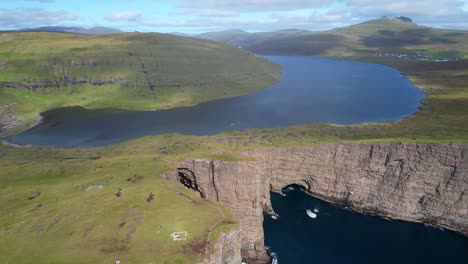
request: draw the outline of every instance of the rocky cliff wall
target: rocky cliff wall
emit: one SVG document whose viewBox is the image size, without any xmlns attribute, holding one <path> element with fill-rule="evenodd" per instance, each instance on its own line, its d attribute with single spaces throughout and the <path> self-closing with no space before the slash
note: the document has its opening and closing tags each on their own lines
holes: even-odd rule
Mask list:
<svg viewBox="0 0 468 264">
<path fill-rule="evenodd" d="M 237 228 L 227 233 L 222 233 L 218 239 L 214 247 L 214 251 L 209 256 L 198 263 L 199 264 L 240 264 L 242 260 L 241 254 L 242 240 L 241 228 Z"/>
<path fill-rule="evenodd" d="M 355 211 L 408 221 L 429 223 L 468 235 L 468 160 L 466 156 L 468 144 L 399 144 L 395 143 L 375 144 L 342 143 L 307 147 L 283 148 L 254 150 L 241 154 L 251 157 L 254 161 L 231 162 L 196 159 L 174 163 L 175 172 L 162 175 L 168 179 L 179 180 L 188 186 L 198 191 L 203 197 L 224 203 L 230 207 L 240 223 L 242 240 L 242 256 L 251 263 L 266 263 L 270 260 L 264 248 L 263 219 L 263 212 L 273 213 L 270 200 L 270 191 L 280 191 L 282 187 L 292 184 L 304 186 L 304 191 L 323 200 L 351 208 Z"/>
<path fill-rule="evenodd" d="M 9 104 L 1 106 L 0 107 L 0 138 L 6 136 L 20 127 L 24 125 L 24 120 L 18 116 L 18 115 L 13 104 Z"/>
</svg>

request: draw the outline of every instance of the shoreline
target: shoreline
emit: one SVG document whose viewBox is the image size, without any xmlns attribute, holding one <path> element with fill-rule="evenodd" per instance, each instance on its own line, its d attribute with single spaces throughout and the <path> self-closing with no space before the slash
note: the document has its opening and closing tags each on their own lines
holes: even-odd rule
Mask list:
<svg viewBox="0 0 468 264">
<path fill-rule="evenodd" d="M 309 192 L 300 185 L 298 185 L 298 190 L 304 194 L 329 204 L 342 210 L 351 210 L 352 212 L 364 215 L 381 218 L 381 219 L 389 221 L 397 221 L 411 223 L 421 225 L 429 225 L 433 228 L 440 229 L 445 232 L 452 232 L 458 235 L 468 238 L 468 233 L 460 229 L 455 229 L 445 224 L 434 224 L 427 221 L 420 220 L 414 219 L 407 219 L 402 217 L 389 214 L 385 214 L 381 212 L 372 211 L 372 210 L 361 209 L 353 205 L 345 204 L 341 201 L 331 199 L 327 199 L 323 197 L 316 195 L 313 193 Z M 272 190 L 271 192 L 281 195 L 284 193 L 280 190 Z M 269 215 L 271 213 L 266 212 L 264 212 Z"/>
<path fill-rule="evenodd" d="M 34 146 L 29 144 L 27 145 L 23 145 L 14 143 L 6 139 L 4 139 L 0 141 L 0 143 L 6 145 L 17 148 L 30 148 Z"/>
<path fill-rule="evenodd" d="M 244 132 L 247 130 L 266 129 L 264 130 L 286 129 L 290 127 L 297 127 L 315 125 L 328 125 L 334 127 L 354 127 L 374 125 L 392 125 L 392 123 L 396 123 L 414 118 L 419 113 L 420 113 L 425 104 L 423 103 L 425 99 L 429 98 L 429 95 L 425 92 L 425 88 L 415 85 L 415 82 L 410 77 L 406 75 L 399 69 L 382 63 L 370 62 L 363 60 L 351 60 L 344 58 L 325 57 L 307 56 L 301 56 L 306 57 L 326 59 L 346 61 L 352 61 L 360 63 L 366 63 L 379 65 L 397 70 L 401 76 L 408 80 L 412 86 L 419 90 L 422 94 L 422 97 L 419 101 L 418 109 L 415 112 L 403 117 L 382 121 L 378 121 L 364 122 L 353 124 L 319 123 L 312 123 L 300 125 L 296 125 L 274 128 L 247 128 L 240 132 Z M 229 97 L 222 97 L 207 101 L 189 105 L 180 106 L 165 108 L 157 108 L 142 110 L 137 110 L 129 108 L 119 108 L 115 107 L 103 108 L 92 108 L 81 105 L 67 105 L 49 109 L 37 113 L 35 114 L 39 117 L 27 127 L 12 134 L 7 134 L 4 139 L 24 132 L 42 123 L 43 121 L 43 113 L 61 108 L 74 107 L 80 107 L 86 110 L 92 111 L 95 110 L 119 110 L 141 112 L 145 112 L 162 111 L 172 109 L 193 107 L 199 105 L 210 102 L 243 96 L 250 93 Z M 276 82 L 271 85 L 258 90 L 267 89 L 276 83 Z M 218 135 L 227 131 L 223 131 L 214 135 Z M 16 145 L 21 146 L 21 144 L 17 144 L 9 142 Z M 284 56 L 282 55 L 273 55 L 276 56 Z M 167 133 L 171 135 L 175 133 Z M 279 81 L 280 77 L 276 80 Z M 264 57 L 264 55 L 258 55 Z"/>
<path fill-rule="evenodd" d="M 287 129 L 293 127 L 303 127 L 319 125 L 326 125 L 334 127 L 345 128 L 376 126 L 393 126 L 398 124 L 403 121 L 409 120 L 416 117 L 423 109 L 423 108 L 428 106 L 424 101 L 432 97 L 425 91 L 431 88 L 426 85 L 419 86 L 415 84 L 416 80 L 409 74 L 404 74 L 402 69 L 395 66 L 390 66 L 384 63 L 369 62 L 365 60 L 352 60 L 350 61 L 359 62 L 380 65 L 397 70 L 401 76 L 409 81 L 411 85 L 420 91 L 423 97 L 419 101 L 419 106 L 415 112 L 403 117 L 396 119 L 392 119 L 384 121 L 375 121 L 352 124 L 319 123 L 314 123 L 281 127 L 277 128 L 246 128 L 245 130 L 237 132 L 243 133 L 247 131 L 258 130 L 269 131 L 267 130 Z M 229 97 L 224 97 L 190 105 L 179 106 L 167 108 L 156 108 L 144 110 L 138 110 L 127 108 L 117 108 L 113 107 L 105 108 L 92 108 L 77 104 L 78 105 L 69 105 L 48 109 L 37 113 L 38 118 L 26 128 L 4 137 L 5 138 L 22 133 L 40 124 L 43 120 L 42 114 L 48 111 L 68 107 L 80 107 L 89 111 L 98 110 L 110 109 L 140 112 L 145 112 L 162 111 L 170 109 L 182 108 L 186 108 L 218 100 L 223 100 L 240 96 L 244 96 L 245 94 Z M 377 138 L 369 138 L 366 140 L 371 140 L 374 142 L 394 142 L 384 138 L 381 139 Z M 349 61 L 351 60 L 345 58 L 321 57 L 313 57 L 318 58 L 337 60 Z M 214 135 L 219 135 L 229 131 L 223 131 Z M 353 140 L 339 140 L 336 142 L 347 141 L 355 141 Z M 458 140 L 453 140 L 452 142 L 465 142 Z M 260 89 L 260 90 L 269 88 L 270 86 Z M 356 142 L 363 141 L 361 140 L 356 140 Z M 411 141 L 401 141 L 404 142 L 413 142 Z M 303 56 L 307 58 L 311 56 Z M 167 133 L 171 135 L 175 133 Z M 204 135 L 208 137 L 212 135 Z"/>
</svg>

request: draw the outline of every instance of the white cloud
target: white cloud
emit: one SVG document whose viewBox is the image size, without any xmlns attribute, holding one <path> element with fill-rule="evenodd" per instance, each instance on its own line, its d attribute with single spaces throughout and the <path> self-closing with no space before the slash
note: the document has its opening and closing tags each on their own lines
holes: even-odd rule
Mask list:
<svg viewBox="0 0 468 264">
<path fill-rule="evenodd" d="M 231 11 L 225 10 L 208 10 L 204 11 L 199 14 L 200 16 L 209 17 L 232 17 L 239 16 L 239 13 Z"/>
<path fill-rule="evenodd" d="M 104 18 L 109 21 L 125 21 L 134 22 L 140 19 L 142 15 L 142 13 L 138 12 L 133 12 L 129 11 L 127 12 L 117 12 L 111 13 L 105 16 Z"/>
<path fill-rule="evenodd" d="M 185 9 L 183 10 L 176 11 L 174 12 L 170 12 L 169 15 L 174 16 L 190 16 L 211 17 L 236 17 L 240 15 L 238 12 L 231 11 L 227 10 L 219 10 L 209 9 L 205 10 L 189 9 Z"/>
<path fill-rule="evenodd" d="M 129 27 L 137 29 L 144 27 L 154 30 L 162 30 L 160 28 L 183 27 L 201 31 L 205 30 L 238 28 L 246 30 L 272 30 L 290 28 L 317 30 L 349 25 L 384 16 L 392 17 L 397 16 L 406 16 L 411 18 L 417 23 L 429 26 L 468 29 L 468 0 L 460 0 L 179 0 L 180 4 L 170 9 L 167 14 L 150 15 L 152 10 L 157 10 L 159 0 L 150 0 L 155 3 L 151 10 L 135 10 L 139 5 L 131 3 L 133 11 L 117 12 L 102 15 L 109 24 L 116 25 L 119 21 L 122 27 Z M 0 8 L 0 26 L 9 28 L 55 24 L 65 21 L 78 19 L 75 15 L 65 12 L 61 12 L 38 9 L 16 9 L 8 10 Z M 40 2 L 44 3 L 58 1 L 54 0 L 20 0 L 24 3 L 28 1 Z M 124 2 L 134 2 L 138 0 L 117 0 Z M 106 5 L 100 1 L 99 5 Z M 85 19 L 88 15 L 83 15 Z"/>
<path fill-rule="evenodd" d="M 76 15 L 63 11 L 50 11 L 37 8 L 32 9 L 0 9 L 0 27 L 9 28 L 35 27 L 49 25 L 55 25 L 60 24 L 67 21 L 77 20 L 79 17 Z"/>
<path fill-rule="evenodd" d="M 229 10 L 247 12 L 276 11 L 286 11 L 303 9 L 308 8 L 314 8 L 321 7 L 325 6 L 334 2 L 333 0 L 184 0 L 180 7 L 189 8 L 205 8 L 214 9 Z"/>
<path fill-rule="evenodd" d="M 179 19 L 147 22 L 143 22 L 139 25 L 147 27 L 158 28 L 171 27 L 188 28 L 201 32 L 231 29 L 242 29 L 250 31 L 268 31 L 295 28 L 313 30 L 329 29 L 343 24 L 343 20 L 349 22 L 351 18 L 347 17 L 347 14 L 343 12 L 332 12 L 318 13 L 302 16 L 284 16 L 278 12 L 267 18 L 247 18 L 241 17 L 235 18 L 213 17 L 200 17 L 192 19 L 183 20 Z"/>
<path fill-rule="evenodd" d="M 185 7 L 177 9 L 173 14 L 182 17 L 178 19 L 167 19 L 163 21 L 140 21 L 142 26 L 153 27 L 166 27 L 197 28 L 201 31 L 231 29 L 236 28 L 253 31 L 266 31 L 291 28 L 314 30 L 322 30 L 354 24 L 386 15 L 390 17 L 399 16 L 407 16 L 411 18 L 417 23 L 435 27 L 460 28 L 467 28 L 468 14 L 463 9 L 463 4 L 457 0 L 427 0 L 413 1 L 395 0 L 391 1 L 385 0 L 338 0 L 334 1 L 300 0 L 230 0 L 222 0 L 218 1 L 210 0 L 191 0 L 184 3 Z M 272 15 L 268 16 L 251 16 L 249 12 L 258 12 Z M 318 8 L 309 8 L 313 6 L 323 6 L 324 3 L 334 3 L 326 7 Z M 263 12 L 258 10 L 262 7 Z"/>
<path fill-rule="evenodd" d="M 349 11 L 353 17 L 357 18 L 361 21 L 384 16 L 392 17 L 397 16 L 405 16 L 409 17 L 419 24 L 436 27 L 467 29 L 468 13 L 464 8 L 464 1 L 456 0 L 421 0 L 415 1 L 395 0 L 391 1 L 379 0 L 344 0 L 349 7 Z"/>
<path fill-rule="evenodd" d="M 390 1 L 376 0 L 345 0 L 350 6 L 356 14 L 370 16 L 374 16 L 374 17 L 383 15 L 394 16 L 404 15 L 409 16 L 454 16 L 463 14 L 463 1 L 457 0 L 420 0 L 416 1 L 394 0 Z"/>
</svg>

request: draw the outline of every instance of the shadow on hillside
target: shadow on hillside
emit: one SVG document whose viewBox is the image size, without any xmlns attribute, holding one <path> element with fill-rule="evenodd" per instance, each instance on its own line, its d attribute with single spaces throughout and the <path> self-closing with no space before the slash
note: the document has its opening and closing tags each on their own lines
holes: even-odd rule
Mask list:
<svg viewBox="0 0 468 264">
<path fill-rule="evenodd" d="M 411 29 L 400 31 L 384 30 L 380 30 L 375 34 L 370 36 L 360 37 L 361 41 L 365 46 L 374 48 L 377 47 L 391 48 L 399 47 L 407 45 L 414 45 L 437 44 L 452 44 L 457 43 L 457 41 L 449 38 L 443 37 L 435 37 L 431 29 L 423 28 L 419 29 Z"/>
</svg>

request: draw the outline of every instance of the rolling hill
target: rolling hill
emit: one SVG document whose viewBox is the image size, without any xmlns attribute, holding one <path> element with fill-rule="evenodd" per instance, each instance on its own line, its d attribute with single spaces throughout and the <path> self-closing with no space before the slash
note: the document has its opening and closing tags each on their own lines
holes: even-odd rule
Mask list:
<svg viewBox="0 0 468 264">
<path fill-rule="evenodd" d="M 46 32 L 64 32 L 78 34 L 88 34 L 92 35 L 111 34 L 123 33 L 124 32 L 120 30 L 115 28 L 107 27 L 94 27 L 90 28 L 78 27 L 53 26 L 52 26 L 43 26 L 45 27 L 29 28 L 21 29 L 18 31 L 28 31 L 35 32 L 33 31 Z"/>
<path fill-rule="evenodd" d="M 240 30 L 230 30 L 214 32 L 211 32 L 195 35 L 193 37 L 205 39 L 222 42 L 236 46 L 243 47 L 248 47 L 262 41 L 275 39 L 279 38 L 283 38 L 299 36 L 310 32 L 305 30 L 290 29 L 285 30 L 281 30 L 269 32 L 262 32 L 252 33 Z"/>
<path fill-rule="evenodd" d="M 372 20 L 356 25 L 319 32 L 308 32 L 295 36 L 268 38 L 244 47 L 251 51 L 262 54 L 305 55 L 342 57 L 373 54 L 379 52 L 391 54 L 420 54 L 429 59 L 466 59 L 468 52 L 468 32 L 459 30 L 439 29 L 422 26 L 414 23 L 408 18 L 399 17 L 390 19 L 384 18 Z"/>
<path fill-rule="evenodd" d="M 215 32 L 211 32 L 195 35 L 194 37 L 222 42 L 247 49 L 255 53 L 273 55 L 305 55 L 339 57 L 355 56 L 356 54 L 365 55 L 373 54 L 378 52 L 391 54 L 395 56 L 403 53 L 408 58 L 447 59 L 460 59 L 467 58 L 464 54 L 468 54 L 468 32 L 459 30 L 440 29 L 427 27 L 416 24 L 408 17 L 385 18 L 376 19 L 350 26 L 323 31 L 312 31 L 293 29 L 268 32 L 258 32 L 252 33 L 240 30 L 230 30 Z"/>
<path fill-rule="evenodd" d="M 195 136 L 176 134 L 154 136 L 100 148 L 14 147 L 0 143 L 0 263 L 112 263 L 117 257 L 124 263 L 193 263 L 200 259 L 222 233 L 231 230 L 238 225 L 229 210 L 219 204 L 198 197 L 178 184 L 162 180 L 159 175 L 168 170 L 174 161 L 190 158 L 207 158 L 211 160 L 239 161 L 247 158 L 239 155 L 239 151 L 278 147 L 305 146 L 346 141 L 363 142 L 393 142 L 440 143 L 468 141 L 468 57 L 467 32 L 426 28 L 403 19 L 379 19 L 349 27 L 316 33 L 304 32 L 294 36 L 281 37 L 275 33 L 264 33 L 276 35 L 255 40 L 248 48 L 261 53 L 311 55 L 380 63 L 397 68 L 428 95 L 418 113 L 410 118 L 396 121 L 346 126 L 320 124 L 272 129 L 253 129 L 242 132 L 228 132 L 212 136 Z M 234 47 L 210 41 L 159 34 L 124 34 L 100 36 L 37 32 L 10 33 L 0 33 L 0 124 L 14 124 L 11 131 L 33 120 L 38 111 L 68 105 L 81 105 L 92 108 L 111 107 L 138 109 L 164 108 L 195 103 L 249 92 L 263 87 L 277 80 L 279 67 L 259 57 Z M 410 59 L 384 55 L 379 54 L 423 53 L 427 57 Z M 185 230 L 189 235 L 186 241 L 173 242 L 170 233 Z M 434 61 L 451 55 L 449 61 Z"/>
<path fill-rule="evenodd" d="M 327 136 L 335 137 L 335 140 L 369 141 L 440 142 L 466 141 L 468 134 L 468 84 L 468 31 L 432 28 L 419 25 L 404 17 L 377 19 L 346 27 L 318 32 L 305 32 L 296 36 L 278 37 L 269 37 L 244 47 L 246 49 L 256 53 L 270 55 L 291 55 L 324 57 L 384 64 L 396 68 L 426 93 L 427 97 L 423 100 L 420 111 L 410 118 L 392 122 L 365 124 L 354 126 L 346 126 L 314 125 L 276 130 L 264 130 L 264 137 L 270 136 L 272 140 L 285 134 L 298 138 L 299 145 L 309 142 L 326 141 Z M 260 130 L 254 130 L 251 135 L 261 135 Z M 291 144 L 283 142 L 270 143 L 277 145 Z"/>
<path fill-rule="evenodd" d="M 80 105 L 90 108 L 123 108 L 140 110 L 157 109 L 191 105 L 214 99 L 240 95 L 266 87 L 277 81 L 279 73 L 279 67 L 265 59 L 229 45 L 205 40 L 154 33 L 130 33 L 107 35 L 82 35 L 51 32 L 6 32 L 0 34 L 0 124 L 12 131 L 36 119 L 36 113 L 53 108 L 71 105 Z"/>
</svg>

